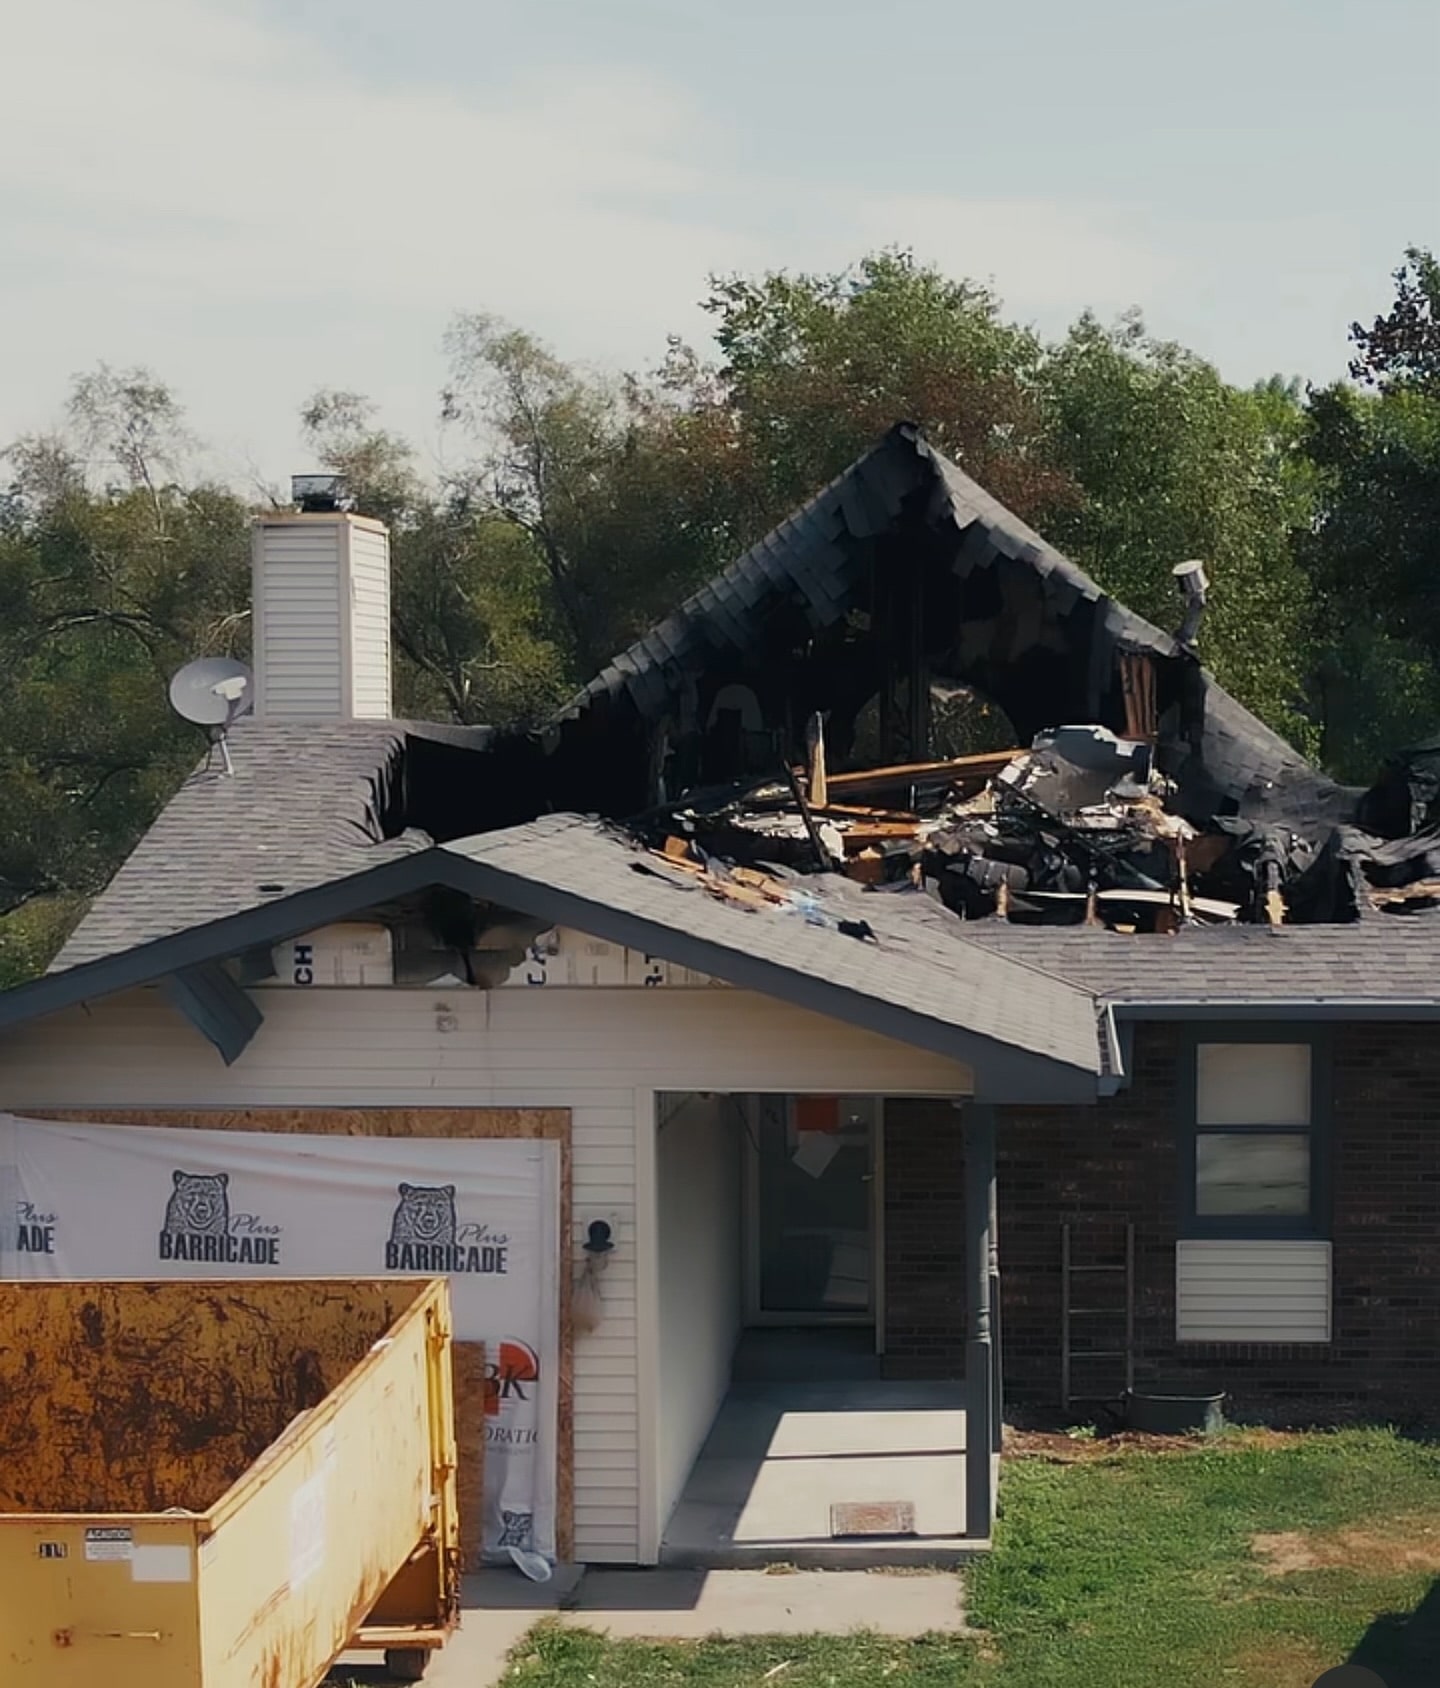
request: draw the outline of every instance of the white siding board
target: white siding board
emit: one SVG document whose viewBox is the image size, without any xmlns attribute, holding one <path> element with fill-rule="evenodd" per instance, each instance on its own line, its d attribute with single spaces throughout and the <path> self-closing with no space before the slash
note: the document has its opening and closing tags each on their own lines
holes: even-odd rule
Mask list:
<svg viewBox="0 0 1440 1688">
<path fill-rule="evenodd" d="M 958 1065 L 750 993 L 730 989 L 638 990 L 547 986 L 530 991 L 273 988 L 254 993 L 266 1017 L 248 1051 L 229 1069 L 157 990 L 138 991 L 70 1010 L 0 1038 L 0 1107 L 16 1111 L 57 1107 L 434 1106 L 563 1107 L 572 1111 L 574 1243 L 577 1249 L 593 1216 L 615 1222 L 617 1251 L 608 1259 L 602 1285 L 606 1318 L 594 1334 L 577 1340 L 575 1413 L 577 1550 L 582 1560 L 633 1562 L 641 1551 L 639 1510 L 644 1489 L 639 1345 L 655 1340 L 642 1314 L 636 1259 L 637 1092 L 680 1090 L 965 1094 L 970 1074 Z"/>
<path fill-rule="evenodd" d="M 390 563 L 388 536 L 380 529 L 353 523 L 349 525 L 349 614 L 348 647 L 350 664 L 348 710 L 357 718 L 388 719 L 392 712 L 391 698 Z"/>
<path fill-rule="evenodd" d="M 257 526 L 254 561 L 255 656 L 258 712 L 276 717 L 338 717 L 342 712 L 342 663 L 339 600 L 341 576 L 340 522 L 263 522 Z"/>
<path fill-rule="evenodd" d="M 391 712 L 390 574 L 388 537 L 380 526 L 340 514 L 324 517 L 265 518 L 256 525 L 253 558 L 257 712 L 277 718 L 389 718 Z"/>
<path fill-rule="evenodd" d="M 1177 1245 L 1176 1268 L 1177 1341 L 1323 1344 L 1331 1339 L 1332 1251 L 1329 1242 L 1309 1240 L 1239 1241 L 1208 1239 L 1182 1241 Z"/>
<path fill-rule="evenodd" d="M 720 1096 L 690 1096 L 667 1114 L 656 1141 L 657 1174 L 659 1319 L 657 1505 L 662 1531 L 672 1512 L 729 1387 L 731 1365 L 742 1322 L 741 1175 L 742 1122 Z"/>
</svg>

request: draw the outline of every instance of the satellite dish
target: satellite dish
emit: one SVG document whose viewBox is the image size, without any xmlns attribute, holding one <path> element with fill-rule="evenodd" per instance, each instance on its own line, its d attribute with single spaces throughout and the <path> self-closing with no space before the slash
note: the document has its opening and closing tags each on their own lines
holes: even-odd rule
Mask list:
<svg viewBox="0 0 1440 1688">
<path fill-rule="evenodd" d="M 253 675 L 245 665 L 231 658 L 213 657 L 196 660 L 186 665 L 173 676 L 169 689 L 170 703 L 181 717 L 210 731 L 213 742 L 218 741 L 227 774 L 234 775 L 227 739 L 229 725 L 253 707 Z"/>
<path fill-rule="evenodd" d="M 226 728 L 253 703 L 253 676 L 245 665 L 231 658 L 213 657 L 191 662 L 177 672 L 170 682 L 169 696 L 172 706 L 182 718 L 202 726 Z"/>
</svg>

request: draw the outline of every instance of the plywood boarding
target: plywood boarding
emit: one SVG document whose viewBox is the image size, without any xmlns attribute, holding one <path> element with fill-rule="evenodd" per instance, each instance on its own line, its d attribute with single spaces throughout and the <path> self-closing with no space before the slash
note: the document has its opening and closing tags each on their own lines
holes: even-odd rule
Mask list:
<svg viewBox="0 0 1440 1688">
<path fill-rule="evenodd" d="M 458 1449 L 457 1492 L 463 1560 L 468 1570 L 478 1568 L 482 1557 L 485 1450 L 485 1347 L 483 1343 L 455 1343 L 452 1348 L 456 1439 Z M 557 1515 L 557 1532 L 568 1529 L 573 1503 L 569 1499 Z"/>
<path fill-rule="evenodd" d="M 1331 1339 L 1331 1244 L 1314 1240 L 1205 1240 L 1183 1240 L 1177 1245 L 1176 1270 L 1177 1341 L 1185 1342 L 1264 1344 L 1325 1343 Z"/>
<path fill-rule="evenodd" d="M 569 1110 L 504 1108 L 312 1109 L 305 1108 L 173 1109 L 32 1110 L 30 1117 L 85 1124 L 343 1136 L 539 1140 L 558 1142 L 561 1156 L 559 1232 L 561 1243 L 556 1459 L 556 1511 L 557 1549 L 562 1560 L 573 1558 L 575 1546 L 575 1432 L 571 1246 L 572 1220 L 571 1123 Z M 483 1345 L 457 1343 L 455 1363 L 462 1530 L 467 1562 L 476 1562 L 473 1525 L 479 1495 L 483 1494 L 484 1414 L 465 1410 L 470 1391 L 461 1389 L 462 1377 L 483 1376 Z"/>
</svg>

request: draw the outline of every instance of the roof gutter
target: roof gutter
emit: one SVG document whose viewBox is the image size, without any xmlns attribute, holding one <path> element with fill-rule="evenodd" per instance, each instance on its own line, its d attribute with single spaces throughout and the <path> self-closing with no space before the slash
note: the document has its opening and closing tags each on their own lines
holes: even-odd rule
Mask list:
<svg viewBox="0 0 1440 1688">
<path fill-rule="evenodd" d="M 1129 1028 L 1118 1028 L 1113 1005 L 1101 1002 L 1098 1006 L 1100 1034 L 1106 1054 L 1105 1069 L 1099 1080 L 1099 1093 L 1102 1097 L 1116 1094 L 1129 1085 L 1128 1059 L 1134 1039 L 1129 1034 Z"/>
<path fill-rule="evenodd" d="M 1140 1001 L 1104 1001 L 1118 1021 L 1231 1021 L 1240 1018 L 1268 1021 L 1318 1020 L 1325 1021 L 1440 1021 L 1440 1001 L 1429 999 L 1311 998 L 1281 999 L 1237 999 L 1215 1000 L 1155 999 Z"/>
</svg>

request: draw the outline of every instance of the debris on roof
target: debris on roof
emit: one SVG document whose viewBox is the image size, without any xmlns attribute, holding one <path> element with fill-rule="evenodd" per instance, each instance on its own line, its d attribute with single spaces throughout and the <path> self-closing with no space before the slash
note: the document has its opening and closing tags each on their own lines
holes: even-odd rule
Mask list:
<svg viewBox="0 0 1440 1688">
<path fill-rule="evenodd" d="M 796 875 L 837 870 L 868 889 L 923 885 L 965 920 L 1004 917 L 1017 924 L 1101 926 L 1124 933 L 1164 933 L 1219 924 L 1347 923 L 1377 911 L 1406 912 L 1440 905 L 1440 818 L 1411 837 L 1385 841 L 1346 825 L 1310 838 L 1293 828 L 1220 814 L 1199 823 L 1176 810 L 1174 782 L 1156 770 L 1152 745 L 1091 725 L 1060 727 L 1038 734 L 1030 748 L 824 774 L 823 732 L 811 734 L 811 767 L 788 769 L 788 777 L 694 794 L 631 820 L 631 831 L 650 845 L 661 870 L 695 875 L 709 891 L 741 903 L 797 905 Z"/>
<path fill-rule="evenodd" d="M 633 870 L 665 879 L 684 888 L 701 890 L 720 901 L 736 908 L 794 915 L 809 925 L 830 928 L 854 939 L 876 941 L 873 929 L 866 920 L 834 913 L 804 884 L 778 874 L 698 855 L 683 838 L 669 837 L 662 850 L 651 850 L 631 861 Z"/>
</svg>

